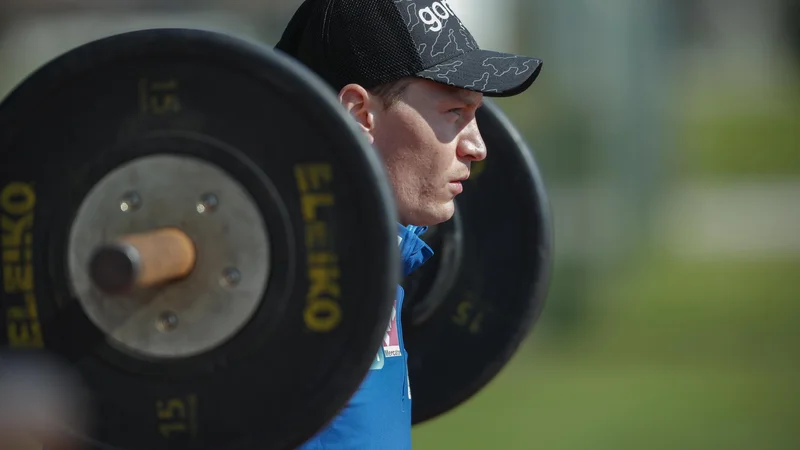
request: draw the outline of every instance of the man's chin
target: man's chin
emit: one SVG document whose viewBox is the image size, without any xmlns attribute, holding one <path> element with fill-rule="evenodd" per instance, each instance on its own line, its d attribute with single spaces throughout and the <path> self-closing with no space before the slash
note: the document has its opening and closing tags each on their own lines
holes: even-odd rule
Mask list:
<svg viewBox="0 0 800 450">
<path fill-rule="evenodd" d="M 428 211 L 417 215 L 417 221 L 413 225 L 424 226 L 435 226 L 450 220 L 453 216 L 455 207 L 452 201 L 434 210 Z"/>
</svg>

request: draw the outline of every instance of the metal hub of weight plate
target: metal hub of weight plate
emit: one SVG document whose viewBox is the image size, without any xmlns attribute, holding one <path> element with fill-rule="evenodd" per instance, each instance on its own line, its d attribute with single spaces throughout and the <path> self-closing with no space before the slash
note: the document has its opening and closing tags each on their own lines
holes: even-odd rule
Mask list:
<svg viewBox="0 0 800 450">
<path fill-rule="evenodd" d="M 109 344 L 146 357 L 188 357 L 212 350 L 235 335 L 251 319 L 263 296 L 268 278 L 270 258 L 267 230 L 256 202 L 241 185 L 216 166 L 189 156 L 155 155 L 136 159 L 118 167 L 105 176 L 89 192 L 78 210 L 69 235 L 67 251 L 70 288 L 88 317 L 106 336 Z M 162 269 L 165 261 L 187 253 L 186 264 L 179 264 L 175 277 L 181 277 L 180 283 L 163 283 L 144 271 L 153 268 Z M 185 235 L 185 250 L 168 236 L 154 235 L 154 246 L 140 236 L 151 234 L 154 230 L 168 230 Z M 147 284 L 140 290 L 134 281 L 139 277 Z M 108 236 L 114 236 L 119 242 L 108 243 Z M 113 280 L 112 286 L 103 286 Z"/>
<path fill-rule="evenodd" d="M 477 114 L 477 121 L 488 150 L 487 160 L 473 165 L 472 174 L 463 194 L 456 198 L 456 214 L 453 219 L 430 229 L 422 236 L 436 252 L 431 259 L 403 282 L 407 301 L 402 314 L 405 343 L 409 356 L 409 379 L 413 398 L 412 423 L 418 424 L 446 413 L 469 399 L 493 379 L 508 362 L 537 320 L 543 308 L 551 273 L 553 244 L 549 204 L 543 182 L 531 152 L 509 120 L 493 102 L 486 100 Z"/>
<path fill-rule="evenodd" d="M 8 352 L 45 351 L 64 359 L 81 375 L 95 406 L 92 433 L 81 438 L 93 448 L 136 450 L 293 448 L 322 428 L 355 392 L 369 368 L 390 317 L 400 271 L 394 202 L 377 156 L 360 136 L 326 85 L 294 61 L 248 42 L 207 31 L 163 29 L 125 33 L 89 43 L 61 56 L 30 76 L 0 104 L 0 214 L 2 246 L 0 344 Z"/>
</svg>

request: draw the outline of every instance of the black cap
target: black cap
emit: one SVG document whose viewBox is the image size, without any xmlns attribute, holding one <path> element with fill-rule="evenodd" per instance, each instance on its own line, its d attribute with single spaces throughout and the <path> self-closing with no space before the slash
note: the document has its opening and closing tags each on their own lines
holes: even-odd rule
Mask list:
<svg viewBox="0 0 800 450">
<path fill-rule="evenodd" d="M 475 40 L 455 14 L 448 0 L 305 0 L 292 18 L 275 48 L 294 57 L 326 80 L 337 91 L 347 84 L 356 82 L 367 89 L 408 76 L 415 76 L 482 93 L 490 97 L 505 97 L 515 95 L 527 89 L 539 74 L 542 63 L 541 59 L 480 49 Z"/>
</svg>

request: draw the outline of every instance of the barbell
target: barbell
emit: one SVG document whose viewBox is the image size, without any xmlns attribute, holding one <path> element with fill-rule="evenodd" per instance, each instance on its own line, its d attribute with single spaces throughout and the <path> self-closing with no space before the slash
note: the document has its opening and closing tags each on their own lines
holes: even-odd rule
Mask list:
<svg viewBox="0 0 800 450">
<path fill-rule="evenodd" d="M 552 232 L 546 193 L 532 153 L 506 116 L 489 100 L 479 111 L 477 121 L 491 156 L 475 166 L 464 193 L 456 199 L 456 217 L 422 235 L 437 254 L 410 277 L 401 276 L 395 204 L 379 158 L 322 80 L 292 59 L 250 41 L 204 30 L 152 29 L 119 34 L 84 44 L 50 61 L 25 79 L 0 105 L 0 219 L 2 242 L 0 349 L 0 387 L 14 366 L 32 356 L 48 354 L 75 373 L 85 391 L 92 419 L 86 427 L 64 422 L 59 430 L 92 448 L 135 450 L 184 449 L 238 450 L 294 448 L 325 426 L 349 400 L 377 359 L 397 357 L 398 338 L 386 324 L 402 319 L 416 424 L 453 410 L 485 386 L 509 360 L 542 311 L 552 264 Z M 393 310 L 398 285 L 407 290 L 404 311 Z M 0 405 L 0 416 L 22 406 L 19 400 Z"/>
</svg>

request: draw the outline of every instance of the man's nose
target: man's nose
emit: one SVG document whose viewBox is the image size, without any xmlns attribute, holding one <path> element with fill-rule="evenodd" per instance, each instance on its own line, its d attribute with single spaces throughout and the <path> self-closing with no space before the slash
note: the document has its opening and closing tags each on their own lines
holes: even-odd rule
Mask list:
<svg viewBox="0 0 800 450">
<path fill-rule="evenodd" d="M 461 136 L 457 150 L 458 156 L 461 159 L 467 159 L 473 161 L 480 161 L 485 159 L 487 155 L 487 151 L 486 147 L 475 120 L 472 120 L 469 126 L 464 129 Z"/>
</svg>

